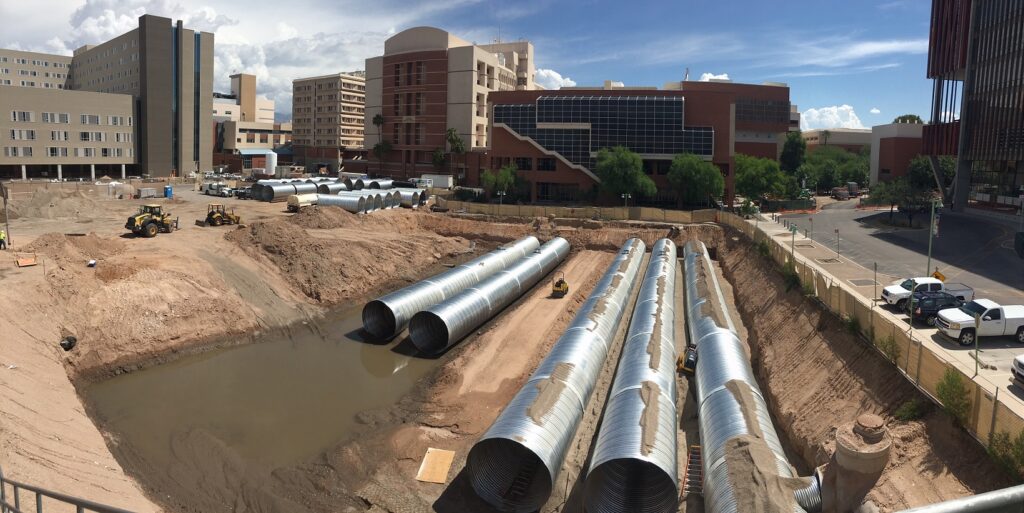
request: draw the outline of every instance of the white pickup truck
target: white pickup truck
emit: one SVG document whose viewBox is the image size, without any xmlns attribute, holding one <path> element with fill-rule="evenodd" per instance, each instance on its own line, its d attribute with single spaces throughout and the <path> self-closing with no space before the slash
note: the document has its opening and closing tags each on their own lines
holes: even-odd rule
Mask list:
<svg viewBox="0 0 1024 513">
<path fill-rule="evenodd" d="M 965 346 L 973 345 L 976 337 L 991 337 L 1013 335 L 1017 342 L 1024 344 L 1024 305 L 1001 306 L 993 301 L 985 299 L 979 299 L 968 302 L 957 308 L 942 310 L 938 313 L 936 325 L 941 333 L 958 341 L 960 345 Z M 980 327 L 976 327 L 976 316 L 980 318 Z"/>
<path fill-rule="evenodd" d="M 970 301 L 974 299 L 974 292 L 972 288 L 960 283 L 946 283 L 934 277 L 916 277 L 897 282 L 884 288 L 880 298 L 890 305 L 894 305 L 900 311 L 906 310 L 906 305 L 915 289 L 919 292 L 931 292 L 942 291 L 950 294 L 962 301 Z"/>
</svg>

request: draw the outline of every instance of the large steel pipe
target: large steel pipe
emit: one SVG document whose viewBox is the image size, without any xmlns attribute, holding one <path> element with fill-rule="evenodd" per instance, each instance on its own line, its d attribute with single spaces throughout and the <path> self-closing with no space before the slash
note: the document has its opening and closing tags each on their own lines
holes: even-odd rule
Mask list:
<svg viewBox="0 0 1024 513">
<path fill-rule="evenodd" d="M 410 338 L 419 351 L 432 355 L 440 354 L 497 314 L 527 291 L 562 262 L 570 253 L 570 244 L 564 238 L 556 237 L 525 257 L 474 286 L 469 287 L 448 299 L 415 314 L 409 322 Z"/>
<path fill-rule="evenodd" d="M 677 482 L 676 365 L 674 299 L 676 287 L 676 246 L 670 239 L 661 239 L 655 243 L 642 283 L 598 435 L 585 485 L 584 503 L 587 513 L 668 513 L 677 511 L 679 492 Z"/>
<path fill-rule="evenodd" d="M 303 182 L 299 182 L 294 184 L 293 183 L 297 195 L 298 194 L 306 194 L 317 193 L 317 185 L 313 183 Z"/>
<path fill-rule="evenodd" d="M 735 327 L 728 312 L 728 308 L 710 256 L 701 242 L 702 250 L 684 251 L 685 266 L 686 272 L 684 276 L 685 286 L 685 301 L 687 322 L 690 346 L 700 347 L 702 336 L 714 332 L 722 321 L 722 328 L 735 331 Z M 715 311 L 725 318 L 719 321 L 715 319 Z"/>
<path fill-rule="evenodd" d="M 297 194 L 297 190 L 294 184 L 277 184 L 266 186 L 262 189 L 262 201 L 272 202 L 286 201 L 288 197 L 294 194 Z"/>
<path fill-rule="evenodd" d="M 391 339 L 404 329 L 414 314 L 440 302 L 506 268 L 514 262 L 538 248 L 540 244 L 536 237 L 527 236 L 494 251 L 414 284 L 371 301 L 364 306 L 362 313 L 364 330 L 376 339 Z"/>
<path fill-rule="evenodd" d="M 754 495 L 762 499 L 786 502 L 784 508 L 794 511 L 818 512 L 821 508 L 820 480 L 818 476 L 799 478 L 787 460 L 762 393 L 755 379 L 746 348 L 733 330 L 719 326 L 708 309 L 695 300 L 722 300 L 721 291 L 705 283 L 715 275 L 706 248 L 700 241 L 690 241 L 683 251 L 687 294 L 697 294 L 695 298 L 687 298 L 691 345 L 698 342 L 699 355 L 695 376 L 702 449 L 705 506 L 710 513 L 743 513 L 753 505 L 743 501 L 736 491 L 733 475 L 756 472 L 764 477 L 760 482 L 741 485 L 764 487 L 754 491 Z M 771 498 L 773 483 L 793 490 L 793 497 Z M 757 469 L 730 469 L 745 459 L 752 459 Z M 728 306 L 722 301 L 723 314 L 728 317 Z M 770 460 L 766 461 L 758 454 L 764 454 Z M 690 287 L 703 281 L 704 285 Z"/>
<path fill-rule="evenodd" d="M 318 202 L 318 206 L 335 206 L 340 207 L 347 211 L 354 213 L 366 213 L 366 198 L 357 196 L 319 195 Z"/>
<path fill-rule="evenodd" d="M 331 182 L 327 183 L 320 183 L 317 188 L 320 194 L 335 194 L 341 191 L 347 191 L 348 189 L 346 185 L 342 182 Z"/>
<path fill-rule="evenodd" d="M 533 374 L 469 453 L 466 467 L 473 487 L 478 496 L 500 510 L 526 513 L 539 510 L 548 499 L 604 363 L 637 280 L 645 249 L 644 242 L 635 238 L 627 241 L 588 299 L 581 306 L 570 325 Z"/>
<path fill-rule="evenodd" d="M 343 182 L 350 191 L 358 190 L 363 189 L 363 183 L 361 179 L 346 176 Z"/>
</svg>

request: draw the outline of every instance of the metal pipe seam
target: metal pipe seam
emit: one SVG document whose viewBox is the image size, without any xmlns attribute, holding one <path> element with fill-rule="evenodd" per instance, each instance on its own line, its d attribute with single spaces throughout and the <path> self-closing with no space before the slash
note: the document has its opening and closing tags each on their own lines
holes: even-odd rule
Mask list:
<svg viewBox="0 0 1024 513">
<path fill-rule="evenodd" d="M 489 320 L 520 297 L 547 275 L 567 257 L 571 248 L 567 240 L 556 237 L 508 267 L 443 301 L 415 314 L 409 322 L 410 339 L 419 351 L 433 355 L 440 354 L 457 343 L 475 329 Z"/>
<path fill-rule="evenodd" d="M 677 260 L 675 243 L 668 239 L 661 239 L 654 244 L 633 313 L 596 441 L 585 483 L 583 501 L 585 510 L 590 513 L 667 513 L 678 509 L 677 459 L 675 316 L 674 312 Z"/>
<path fill-rule="evenodd" d="M 538 239 L 532 236 L 527 236 L 482 256 L 404 288 L 380 297 L 366 304 L 362 311 L 363 329 L 373 337 L 380 340 L 391 339 L 404 329 L 414 314 L 451 297 L 466 288 L 475 284 L 512 264 L 516 260 L 525 256 L 540 246 Z"/>
<path fill-rule="evenodd" d="M 466 466 L 470 481 L 477 495 L 499 510 L 526 513 L 536 511 L 547 501 L 580 422 L 625 311 L 625 307 L 635 288 L 645 249 L 642 240 L 632 238 L 625 243 L 587 300 L 578 310 L 570 325 L 532 375 L 470 451 Z"/>
<path fill-rule="evenodd" d="M 717 280 L 705 244 L 692 240 L 684 248 L 684 268 L 688 333 L 691 345 L 696 345 L 699 354 L 695 376 L 699 428 L 701 433 L 705 507 L 709 513 L 740 513 L 726 455 L 732 450 L 743 450 L 745 444 L 762 444 L 773 453 L 776 475 L 782 479 L 801 479 L 805 485 L 794 491 L 792 508 L 796 511 L 817 512 L 821 507 L 820 478 L 798 478 L 787 460 L 780 440 L 772 422 L 769 409 L 755 378 L 746 347 L 739 339 L 731 322 L 729 309 Z M 719 301 L 728 327 L 723 327 L 703 312 L 705 301 Z M 700 281 L 710 278 L 714 287 L 700 286 Z M 707 277 L 701 273 L 713 273 Z M 772 469 L 760 469 L 762 473 Z M 709 298 L 703 294 L 717 296 Z"/>
</svg>

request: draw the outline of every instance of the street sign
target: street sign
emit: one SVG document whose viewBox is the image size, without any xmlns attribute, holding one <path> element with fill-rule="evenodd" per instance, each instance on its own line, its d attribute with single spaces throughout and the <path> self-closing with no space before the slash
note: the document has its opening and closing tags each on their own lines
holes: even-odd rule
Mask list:
<svg viewBox="0 0 1024 513">
<path fill-rule="evenodd" d="M 796 225 L 790 225 L 790 229 L 789 231 L 794 234 L 796 234 L 798 231 L 798 227 L 797 229 Z"/>
</svg>

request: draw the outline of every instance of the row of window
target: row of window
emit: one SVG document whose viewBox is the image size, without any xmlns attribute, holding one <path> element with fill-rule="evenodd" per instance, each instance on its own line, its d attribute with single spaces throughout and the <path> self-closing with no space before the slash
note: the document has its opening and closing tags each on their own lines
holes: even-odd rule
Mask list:
<svg viewBox="0 0 1024 513">
<path fill-rule="evenodd" d="M 68 64 L 60 62 L 53 62 L 38 60 L 31 60 L 24 58 L 13 58 L 13 62 L 16 64 L 29 65 L 47 67 L 62 68 L 68 67 Z M 0 63 L 4 63 L 8 62 L 8 57 L 4 56 L 0 56 Z"/>
<path fill-rule="evenodd" d="M 500 168 L 510 164 L 514 164 L 518 171 L 556 171 L 557 164 L 555 157 L 539 157 L 535 159 L 532 157 L 496 157 L 491 161 L 494 167 Z"/>
<path fill-rule="evenodd" d="M 108 132 L 93 132 L 81 131 L 78 136 L 80 141 L 91 142 L 105 142 L 109 140 Z M 10 134 L 10 140 L 36 140 L 36 130 L 26 129 L 11 129 Z M 128 132 L 117 132 L 112 134 L 114 142 L 123 143 L 128 143 L 132 142 L 132 133 Z M 50 140 L 53 141 L 70 141 L 70 136 L 68 131 L 52 130 Z"/>
<path fill-rule="evenodd" d="M 70 114 L 66 113 L 60 113 L 42 112 L 42 123 L 48 123 L 65 124 L 70 123 Z M 11 111 L 11 122 L 35 122 L 36 119 L 34 111 Z M 112 126 L 132 126 L 133 120 L 132 116 L 106 116 L 106 124 Z M 79 123 L 89 125 L 103 125 L 103 116 L 87 114 L 81 114 Z"/>
<path fill-rule="evenodd" d="M 393 84 L 396 88 L 402 86 L 403 78 L 406 86 L 415 85 L 423 85 L 425 76 L 425 64 L 421 61 L 399 63 L 393 65 L 394 75 Z"/>
<path fill-rule="evenodd" d="M 70 156 L 79 157 L 96 157 L 107 158 L 132 157 L 133 150 L 130 148 L 72 148 L 69 155 L 69 148 L 65 147 L 46 147 L 46 157 L 66 157 Z M 33 147 L 4 147 L 4 151 L 3 155 L 6 157 L 33 157 Z"/>
<path fill-rule="evenodd" d="M 56 78 L 60 79 L 67 78 L 67 75 L 62 73 L 58 73 L 42 72 L 42 74 L 34 70 L 28 70 L 22 69 L 18 71 L 18 75 L 23 76 L 29 76 L 34 77 L 41 76 L 44 78 Z M 8 68 L 0 68 L 0 74 L 10 74 L 12 71 Z"/>
<path fill-rule="evenodd" d="M 48 82 L 40 82 L 21 80 L 19 85 L 22 87 L 36 87 L 52 89 L 64 89 L 64 83 L 56 84 Z M 9 79 L 0 79 L 0 85 L 8 85 L 6 86 L 16 85 Z"/>
</svg>

